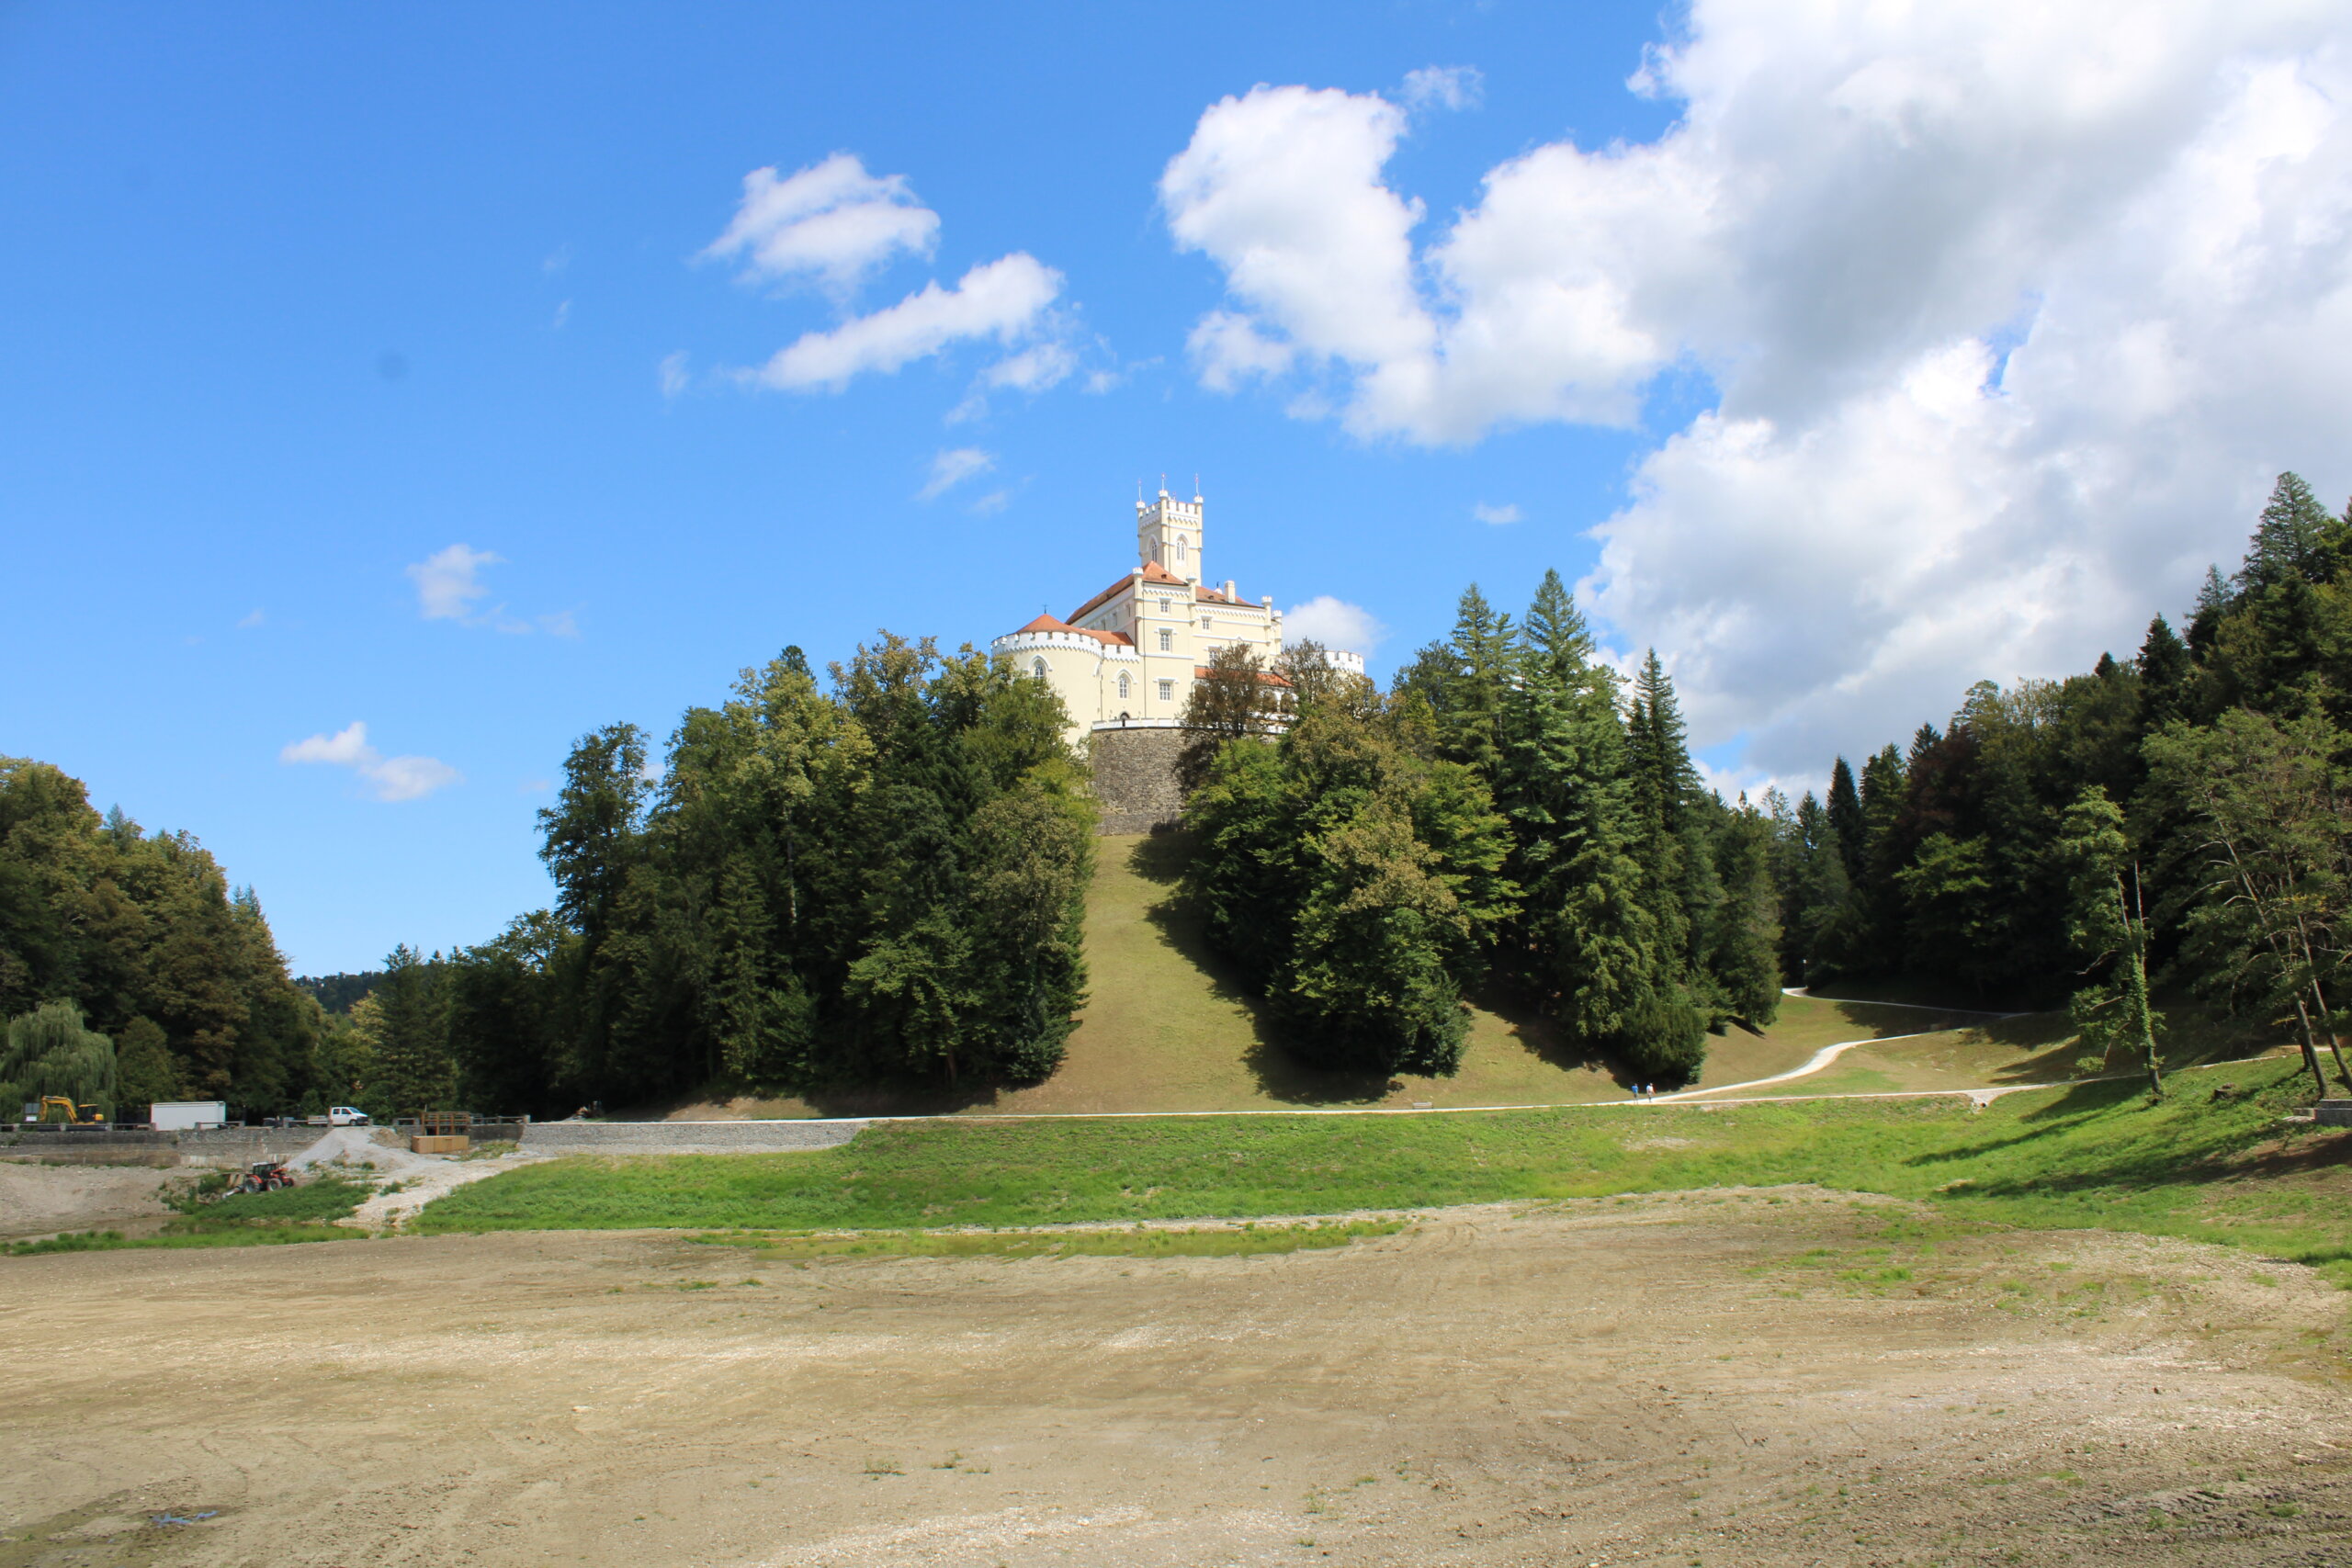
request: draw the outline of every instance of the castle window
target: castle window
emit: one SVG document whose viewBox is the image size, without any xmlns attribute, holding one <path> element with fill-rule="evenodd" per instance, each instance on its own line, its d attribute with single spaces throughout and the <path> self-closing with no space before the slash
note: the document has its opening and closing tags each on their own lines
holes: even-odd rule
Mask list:
<svg viewBox="0 0 2352 1568">
<path fill-rule="evenodd" d="M 1033 673 L 1035 678 L 1041 681 L 1047 680 L 1047 667 L 1046 662 L 1041 657 L 1033 660 Z"/>
<path fill-rule="evenodd" d="M 1161 702 L 1173 702 L 1173 681 L 1170 679 L 1162 679 L 1158 682 L 1158 695 Z"/>
<path fill-rule="evenodd" d="M 1159 646 L 1161 652 L 1169 652 L 1173 650 L 1173 637 L 1172 629 L 1162 627 L 1159 633 Z"/>
<path fill-rule="evenodd" d="M 1123 671 L 1118 677 L 1117 687 L 1117 694 L 1120 699 L 1125 700 L 1130 696 L 1130 677 Z"/>
</svg>

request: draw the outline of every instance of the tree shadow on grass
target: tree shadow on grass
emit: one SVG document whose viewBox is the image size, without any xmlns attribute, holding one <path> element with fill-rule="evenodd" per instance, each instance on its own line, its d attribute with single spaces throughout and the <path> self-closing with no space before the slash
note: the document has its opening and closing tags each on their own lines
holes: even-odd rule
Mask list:
<svg viewBox="0 0 2352 1568">
<path fill-rule="evenodd" d="M 1609 1056 L 1588 1044 L 1564 1037 L 1557 1024 L 1544 1013 L 1540 1002 L 1498 985 L 1491 985 L 1473 999 L 1477 1007 L 1506 1022 L 1515 1042 L 1543 1063 L 1565 1075 L 1595 1069 L 1607 1075 L 1619 1088 L 1631 1090 L 1634 1075 Z M 1743 1023 L 1738 1025 L 1751 1034 L 1763 1032 Z"/>
<path fill-rule="evenodd" d="M 1239 1009 L 1249 1019 L 1251 1041 L 1242 1059 L 1261 1094 L 1283 1103 L 1306 1107 L 1376 1104 L 1400 1086 L 1385 1074 L 1337 1072 L 1310 1066 L 1284 1043 L 1283 1032 L 1262 999 L 1245 984 L 1233 965 L 1214 950 L 1206 936 L 1204 916 L 1180 887 L 1192 853 L 1193 837 L 1181 829 L 1155 833 L 1137 842 L 1130 852 L 1130 869 L 1141 878 L 1169 889 L 1167 895 L 1146 909 L 1146 918 L 1178 953 L 1208 979 L 1215 999 Z"/>
<path fill-rule="evenodd" d="M 2117 1189 L 2151 1190 L 2210 1185 L 2229 1178 L 2269 1174 L 2245 1156 L 2277 1136 L 2271 1100 L 2260 1090 L 2278 1087 L 2275 1080 L 2254 1090 L 2252 1111 L 2202 1126 L 2176 1119 L 2162 1129 L 2115 1127 L 2113 1141 L 2104 1147 L 2086 1139 L 2074 1158 L 2028 1175 L 2014 1175 L 1970 1183 L 1971 1197 L 2031 1198 Z M 2143 1086 L 2135 1079 L 2084 1083 L 2019 1118 L 2034 1126 L 2013 1136 L 1912 1156 L 1903 1163 L 1916 1168 L 1960 1163 L 2068 1133 L 2146 1094 Z M 2341 1162 L 2352 1140 L 2330 1140 L 2324 1150 L 2276 1151 L 2277 1175 Z M 2192 1100 L 2174 1105 L 2175 1111 L 2197 1109 Z"/>
</svg>

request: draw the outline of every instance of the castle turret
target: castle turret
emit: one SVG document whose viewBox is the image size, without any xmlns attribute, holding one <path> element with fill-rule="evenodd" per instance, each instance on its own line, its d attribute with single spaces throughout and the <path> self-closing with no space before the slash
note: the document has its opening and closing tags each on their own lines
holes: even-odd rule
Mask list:
<svg viewBox="0 0 2352 1568">
<path fill-rule="evenodd" d="M 1163 486 L 1153 502 L 1137 502 L 1139 558 L 1144 563 L 1156 562 L 1172 575 L 1195 582 L 1205 581 L 1202 564 L 1204 502 L 1197 493 L 1189 503 L 1173 498 Z"/>
</svg>

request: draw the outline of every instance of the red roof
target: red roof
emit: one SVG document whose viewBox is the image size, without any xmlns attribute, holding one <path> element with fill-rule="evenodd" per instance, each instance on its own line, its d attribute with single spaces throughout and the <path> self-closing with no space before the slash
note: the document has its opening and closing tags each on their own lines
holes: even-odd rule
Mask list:
<svg viewBox="0 0 2352 1568">
<path fill-rule="evenodd" d="M 1121 633 L 1076 626 L 1057 619 L 1048 614 L 1042 614 L 1020 628 L 1015 635 L 1025 633 L 1066 633 L 1093 637 L 1107 644 L 1133 647 L 1132 639 Z"/>
<path fill-rule="evenodd" d="M 1072 615 L 1071 621 L 1077 621 L 1129 586 L 1133 580 L 1133 574 L 1125 575 L 1081 604 Z"/>
<path fill-rule="evenodd" d="M 1188 586 L 1187 580 L 1171 574 L 1155 561 L 1147 561 L 1138 572 L 1124 575 L 1080 604 L 1069 618 L 1074 624 L 1130 587 L 1138 577 L 1147 584 L 1164 586 Z M 1197 584 L 1190 584 L 1195 602 L 1231 604 L 1254 609 L 1261 607 L 1240 598 L 1228 598 L 1220 592 Z M 1082 629 L 1070 626 L 1037 629 Z"/>
</svg>

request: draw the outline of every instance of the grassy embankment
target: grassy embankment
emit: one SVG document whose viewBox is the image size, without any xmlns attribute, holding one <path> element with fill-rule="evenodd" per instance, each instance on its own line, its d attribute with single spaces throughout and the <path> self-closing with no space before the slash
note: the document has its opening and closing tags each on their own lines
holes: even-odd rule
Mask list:
<svg viewBox="0 0 2352 1568">
<path fill-rule="evenodd" d="M 367 1233 L 331 1223 L 350 1214 L 374 1190 L 369 1186 L 322 1177 L 296 1187 L 201 1201 L 193 1191 L 169 1201 L 180 1213 L 153 1235 L 130 1236 L 114 1230 L 71 1233 L 40 1241 L 10 1244 L 5 1249 L 7 1256 L 129 1248 L 236 1247 L 361 1239 Z"/>
<path fill-rule="evenodd" d="M 567 1160 L 527 1168 L 456 1190 L 422 1212 L 416 1228 L 432 1232 L 547 1228 L 733 1227 L 778 1232 L 1272 1216 L 1805 1182 L 1928 1202 L 1955 1219 L 2040 1228 L 2102 1227 L 2237 1244 L 2317 1266 L 2352 1284 L 2351 1134 L 2278 1121 L 2309 1095 L 2291 1061 L 2180 1072 L 2157 1105 L 2129 1083 L 2100 1083 L 2011 1094 L 1981 1112 L 1951 1100 L 1603 1108 L 1432 1115 L 942 1122 L 872 1126 L 847 1146 L 803 1154 Z"/>
<path fill-rule="evenodd" d="M 1184 842 L 1180 836 L 1102 838 L 1088 904 L 1086 942 L 1091 994 L 1059 1070 L 1043 1085 L 950 1098 L 901 1093 L 757 1100 L 677 1109 L 675 1115 L 798 1116 L 921 1113 L 1035 1114 L 1263 1110 L 1319 1106 L 1452 1107 L 1589 1103 L 1624 1099 L 1627 1081 L 1608 1064 L 1562 1043 L 1540 1018 L 1476 1007 L 1464 1059 L 1453 1077 L 1371 1077 L 1319 1072 L 1296 1062 L 1252 1000 L 1203 941 L 1198 921 L 1176 896 Z M 1968 1085 L 2073 1077 L 2066 1063 L 2053 1061 L 2047 1020 L 1991 1022 L 1982 1015 L 1856 1000 L 1792 998 L 1761 1036 L 1736 1029 L 1712 1040 L 1701 1086 L 1734 1084 L 1792 1070 L 1827 1043 L 1946 1031 L 1973 1050 L 1983 1073 Z M 1938 1076 L 1933 1081 L 1894 1087 L 1953 1088 Z M 1911 1071 L 1898 1055 L 1894 1075 Z"/>
</svg>

